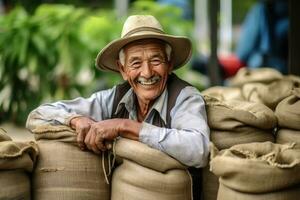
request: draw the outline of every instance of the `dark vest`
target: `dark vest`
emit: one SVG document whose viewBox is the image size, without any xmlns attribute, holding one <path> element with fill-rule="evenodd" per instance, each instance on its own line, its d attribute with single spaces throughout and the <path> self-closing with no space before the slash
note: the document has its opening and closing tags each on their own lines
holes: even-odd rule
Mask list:
<svg viewBox="0 0 300 200">
<path fill-rule="evenodd" d="M 167 102 L 167 108 L 166 125 L 164 121 L 165 120 L 162 120 L 159 114 L 160 113 L 155 113 L 153 123 L 153 125 L 160 127 L 171 128 L 171 118 L 170 113 L 176 102 L 176 100 L 181 90 L 188 86 L 192 86 L 190 84 L 180 79 L 174 74 L 173 73 L 168 77 L 167 84 L 168 97 Z M 117 84 L 116 90 L 115 97 L 113 101 L 112 118 L 126 118 L 126 120 L 129 116 L 129 112 L 126 109 L 124 104 L 120 104 L 121 108 L 118 113 L 115 114 L 117 107 L 119 103 L 123 97 L 131 87 L 127 81 L 123 83 L 118 85 Z M 189 171 L 192 177 L 193 181 L 193 199 L 196 200 L 200 200 L 201 194 L 201 170 L 199 169 L 193 168 L 189 168 Z"/>
</svg>

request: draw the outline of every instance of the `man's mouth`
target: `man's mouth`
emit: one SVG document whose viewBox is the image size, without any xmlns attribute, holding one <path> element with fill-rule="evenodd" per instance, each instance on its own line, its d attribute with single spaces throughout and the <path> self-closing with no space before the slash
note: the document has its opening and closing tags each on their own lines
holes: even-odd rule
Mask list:
<svg viewBox="0 0 300 200">
<path fill-rule="evenodd" d="M 146 86 L 150 85 L 154 85 L 155 84 L 161 80 L 161 77 L 159 76 L 154 76 L 148 79 L 142 78 L 144 77 L 139 77 L 137 81 L 139 84 L 144 85 L 148 85 Z"/>
</svg>

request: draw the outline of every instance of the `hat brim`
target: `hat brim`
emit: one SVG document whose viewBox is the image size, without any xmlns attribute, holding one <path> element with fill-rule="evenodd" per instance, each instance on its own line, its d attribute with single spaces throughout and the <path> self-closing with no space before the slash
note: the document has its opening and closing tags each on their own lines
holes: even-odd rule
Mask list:
<svg viewBox="0 0 300 200">
<path fill-rule="evenodd" d="M 129 37 L 118 39 L 113 41 L 104 47 L 98 54 L 96 60 L 96 68 L 106 71 L 110 71 L 119 72 L 118 66 L 117 66 L 116 62 L 119 56 L 119 51 L 126 45 L 132 42 L 137 40 L 150 38 L 153 39 L 158 39 L 162 40 L 166 42 L 171 46 L 172 50 L 172 56 L 171 58 L 173 62 L 173 68 L 174 70 L 179 68 L 188 62 L 189 58 L 190 60 L 192 49 L 191 51 L 192 46 L 191 42 L 188 38 L 179 36 L 174 36 L 165 34 L 155 33 L 147 31 L 143 31 L 137 35 L 133 35 Z"/>
</svg>

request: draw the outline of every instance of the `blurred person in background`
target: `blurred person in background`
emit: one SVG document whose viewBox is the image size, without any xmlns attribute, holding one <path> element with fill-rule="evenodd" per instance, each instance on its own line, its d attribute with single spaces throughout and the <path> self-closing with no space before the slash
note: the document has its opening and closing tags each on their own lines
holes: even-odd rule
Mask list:
<svg viewBox="0 0 300 200">
<path fill-rule="evenodd" d="M 288 26 L 289 22 L 288 17 L 288 5 L 286 0 L 260 0 L 254 5 L 248 13 L 243 23 L 239 40 L 236 47 L 235 53 L 229 56 L 219 56 L 219 62 L 223 77 L 225 79 L 236 74 L 236 73 L 240 68 L 245 66 L 249 68 L 270 67 L 275 69 L 284 74 L 287 74 L 288 46 Z M 192 68 L 204 74 L 207 74 L 207 59 L 198 59 L 193 62 Z"/>
<path fill-rule="evenodd" d="M 236 49 L 236 55 L 238 59 L 250 68 L 267 67 L 271 67 L 287 75 L 288 40 L 288 8 L 287 1 L 283 0 L 265 0 L 257 3 L 249 12 L 243 24 L 241 36 Z"/>
<path fill-rule="evenodd" d="M 152 15 L 135 15 L 129 17 L 124 24 L 121 38 L 113 41 L 101 50 L 96 59 L 96 66 L 100 69 L 120 73 L 126 82 L 110 89 L 97 92 L 86 98 L 79 97 L 73 100 L 63 101 L 41 105 L 30 113 L 27 120 L 26 127 L 31 130 L 39 126 L 47 124 L 56 125 L 66 125 L 76 130 L 78 145 L 83 150 L 88 149 L 98 154 L 107 150 L 106 141 L 112 141 L 119 137 L 123 137 L 139 141 L 165 153 L 176 159 L 185 165 L 196 168 L 204 167 L 207 163 L 209 136 L 209 130 L 204 101 L 201 95 L 197 89 L 177 77 L 172 71 L 183 66 L 191 58 L 191 41 L 185 37 L 167 35 L 163 30 L 159 22 Z M 200 181 L 200 173 L 191 171 L 194 183 L 194 187 L 201 187 L 201 183 L 196 183 Z M 200 188 L 194 188 L 194 199 L 200 199 Z"/>
</svg>

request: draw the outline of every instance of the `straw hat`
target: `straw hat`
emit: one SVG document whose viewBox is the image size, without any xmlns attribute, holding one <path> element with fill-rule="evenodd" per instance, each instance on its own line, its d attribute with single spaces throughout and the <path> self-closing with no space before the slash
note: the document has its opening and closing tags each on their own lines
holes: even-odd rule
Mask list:
<svg viewBox="0 0 300 200">
<path fill-rule="evenodd" d="M 124 24 L 121 36 L 122 37 L 111 42 L 102 49 L 97 56 L 96 61 L 96 67 L 102 70 L 108 70 L 112 71 L 119 72 L 118 68 L 116 64 L 116 59 L 117 61 L 119 55 L 119 51 L 126 45 L 132 42 L 137 40 L 149 38 L 153 38 L 162 40 L 166 42 L 171 46 L 172 50 L 172 55 L 171 59 L 173 59 L 174 69 L 176 69 L 182 66 L 190 59 L 191 53 L 191 41 L 185 37 L 169 35 L 164 32 L 161 25 L 156 18 L 150 15 L 135 15 L 128 17 Z"/>
</svg>

